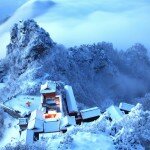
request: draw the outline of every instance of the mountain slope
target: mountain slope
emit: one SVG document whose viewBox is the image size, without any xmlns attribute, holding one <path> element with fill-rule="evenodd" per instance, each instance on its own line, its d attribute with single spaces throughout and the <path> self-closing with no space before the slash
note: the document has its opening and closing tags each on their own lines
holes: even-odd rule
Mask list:
<svg viewBox="0 0 150 150">
<path fill-rule="evenodd" d="M 140 97 L 149 92 L 150 88 L 149 84 L 150 80 L 149 73 L 150 75 L 150 62 L 147 51 L 142 44 L 137 44 L 127 50 L 126 52 L 114 50 L 113 45 L 105 42 L 91 45 L 82 45 L 79 47 L 73 47 L 68 49 L 63 46 L 56 43 L 50 38 L 48 33 L 37 25 L 37 23 L 32 20 L 28 20 L 14 25 L 14 26 L 11 32 L 11 43 L 7 47 L 7 56 L 1 63 L 1 78 L 6 84 L 6 89 L 3 90 L 8 92 L 6 97 L 10 97 L 20 93 L 25 94 L 39 94 L 40 85 L 47 80 L 60 80 L 72 85 L 78 102 L 88 105 L 97 105 L 104 108 L 113 103 L 117 103 L 123 100 L 128 101 L 136 97 Z"/>
</svg>

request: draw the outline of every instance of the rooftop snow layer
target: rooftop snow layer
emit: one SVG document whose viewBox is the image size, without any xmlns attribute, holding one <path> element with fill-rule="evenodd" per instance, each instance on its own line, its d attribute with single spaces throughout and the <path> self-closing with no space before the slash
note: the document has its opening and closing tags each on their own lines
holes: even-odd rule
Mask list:
<svg viewBox="0 0 150 150">
<path fill-rule="evenodd" d="M 120 103 L 119 107 L 121 110 L 130 111 L 131 111 L 132 108 L 135 107 L 134 105 L 126 103 Z"/>
<path fill-rule="evenodd" d="M 21 112 L 21 114 L 27 113 L 31 111 L 33 111 L 39 108 L 40 104 L 40 97 L 38 96 L 30 96 L 26 95 L 26 96 L 24 95 L 20 95 L 22 96 L 19 96 L 8 101 L 4 103 L 5 105 Z M 29 108 L 26 103 L 28 102 L 32 102 L 31 103 Z"/>
<path fill-rule="evenodd" d="M 120 120 L 123 116 L 124 115 L 119 108 L 113 105 L 111 106 L 109 108 L 108 107 L 106 111 L 107 111 L 113 121 L 118 120 Z"/>
</svg>

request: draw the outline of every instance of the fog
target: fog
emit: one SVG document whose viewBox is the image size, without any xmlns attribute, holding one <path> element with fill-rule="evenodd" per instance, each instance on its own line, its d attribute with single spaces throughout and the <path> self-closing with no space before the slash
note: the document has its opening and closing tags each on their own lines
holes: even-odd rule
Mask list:
<svg viewBox="0 0 150 150">
<path fill-rule="evenodd" d="M 150 39 L 150 2 L 146 1 L 136 0 L 127 1 L 117 0 L 108 1 L 110 0 L 94 0 L 96 1 L 88 0 L 72 0 L 68 2 L 67 0 L 56 0 L 54 1 L 59 4 L 42 17 L 36 19 L 46 30 L 48 30 L 54 40 L 60 43 L 62 43 L 68 46 L 79 45 L 85 43 L 90 43 L 102 41 L 108 41 L 113 43 L 116 48 L 121 49 L 125 49 L 135 43 L 139 42 L 144 44 L 148 48 L 150 48 L 149 37 Z M 50 18 L 48 23 L 47 18 Z"/>
<path fill-rule="evenodd" d="M 16 1 L 12 0 L 7 0 L 7 3 L 6 0 L 0 0 L 0 23 L 3 19 L 4 20 L 8 17 L 9 17 L 14 13 L 16 9 L 20 7 L 21 5 L 27 1 L 28 0 L 14 0 Z"/>
<path fill-rule="evenodd" d="M 150 49 L 150 41 L 149 43 L 150 35 L 150 2 L 146 0 L 132 0 L 128 1 L 118 0 L 87 0 L 52 0 L 56 4 L 52 7 L 47 7 L 42 5 L 41 2 L 49 1 L 51 0 L 30 0 L 31 2 L 21 7 L 27 9 L 21 9 L 17 10 L 15 14 L 4 24 L 0 26 L 0 31 L 7 31 L 13 24 L 13 23 L 23 19 L 34 18 L 38 23 L 41 26 L 50 33 L 50 35 L 54 41 L 63 44 L 68 47 L 76 45 L 101 42 L 101 41 L 112 42 L 115 48 L 125 50 L 136 42 L 144 44 L 147 49 Z M 5 54 L 6 41 L 2 46 L 0 51 L 0 55 L 2 58 Z M 34 7 L 28 5 L 35 3 L 35 1 L 40 1 L 40 5 L 33 5 Z M 2 40 L 3 35 L 2 36 L 0 41 L 2 44 Z M 10 39 L 8 34 L 6 39 Z M 6 38 L 6 32 L 5 35 Z"/>
</svg>

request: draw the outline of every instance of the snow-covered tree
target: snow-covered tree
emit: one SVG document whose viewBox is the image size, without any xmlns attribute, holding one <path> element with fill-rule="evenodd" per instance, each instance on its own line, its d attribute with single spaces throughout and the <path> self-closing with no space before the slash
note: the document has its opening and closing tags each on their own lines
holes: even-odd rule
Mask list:
<svg viewBox="0 0 150 150">
<path fill-rule="evenodd" d="M 117 123 L 122 126 L 121 130 L 114 136 L 114 139 L 116 146 L 117 149 L 140 149 L 145 149 L 142 147 L 150 146 L 150 111 L 144 111 L 142 106 L 141 104 L 137 104 L 135 108 L 133 108 L 131 112 L 123 118 L 124 119 Z M 148 144 L 143 144 L 146 143 Z"/>
</svg>

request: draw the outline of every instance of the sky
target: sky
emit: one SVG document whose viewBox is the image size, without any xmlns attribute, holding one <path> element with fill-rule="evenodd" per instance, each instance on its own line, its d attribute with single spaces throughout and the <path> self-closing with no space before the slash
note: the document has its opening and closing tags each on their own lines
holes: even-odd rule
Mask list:
<svg viewBox="0 0 150 150">
<path fill-rule="evenodd" d="M 1 21 L 2 20 L 6 18 L 4 17 L 8 17 L 12 15 L 11 14 L 15 12 L 15 10 L 27 1 L 28 0 L 6 0 L 8 1 L 4 0 L 0 0 L 0 23 Z"/>
<path fill-rule="evenodd" d="M 34 18 L 38 23 L 41 26 L 50 33 L 51 38 L 56 42 L 63 44 L 67 47 L 83 44 L 89 44 L 104 41 L 113 43 L 114 47 L 120 50 L 121 49 L 125 50 L 131 46 L 135 43 L 140 43 L 144 44 L 146 48 L 150 49 L 150 41 L 149 43 L 150 35 L 150 0 L 132 0 L 128 1 L 120 0 L 81 0 L 53 0 L 53 4 L 50 0 L 28 0 L 28 2 L 22 6 L 18 9 L 6 23 L 0 26 L 0 33 L 2 33 L 0 39 L 0 43 L 4 38 L 6 39 L 0 52 L 2 58 L 5 54 L 5 45 L 9 42 L 8 29 L 16 22 L 23 19 Z M 4 8 L 2 9 L 7 9 L 6 3 Z M 9 0 L 7 1 L 13 1 Z"/>
</svg>

